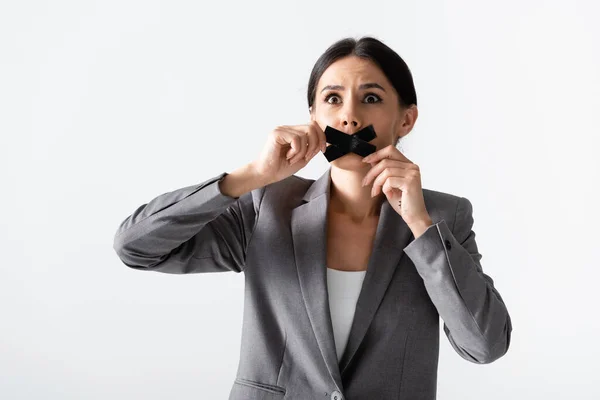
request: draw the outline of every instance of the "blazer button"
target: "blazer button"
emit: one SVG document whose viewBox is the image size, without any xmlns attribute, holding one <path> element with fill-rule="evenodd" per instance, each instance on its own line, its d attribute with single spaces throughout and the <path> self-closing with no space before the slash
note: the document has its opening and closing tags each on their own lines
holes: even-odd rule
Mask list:
<svg viewBox="0 0 600 400">
<path fill-rule="evenodd" d="M 450 250 L 451 248 L 451 241 L 450 243 L 449 239 L 445 239 L 445 246 L 447 250 Z"/>
<path fill-rule="evenodd" d="M 331 400 L 343 400 L 343 399 L 340 392 L 336 390 L 332 392 L 331 396 Z"/>
</svg>

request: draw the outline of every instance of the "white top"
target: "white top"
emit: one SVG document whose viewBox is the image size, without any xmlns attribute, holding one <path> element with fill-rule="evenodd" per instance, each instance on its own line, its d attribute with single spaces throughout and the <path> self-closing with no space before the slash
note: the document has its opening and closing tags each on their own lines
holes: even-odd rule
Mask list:
<svg viewBox="0 0 600 400">
<path fill-rule="evenodd" d="M 346 346 L 350 330 L 354 317 L 356 305 L 362 287 L 363 281 L 367 271 L 341 271 L 327 267 L 328 296 L 338 362 L 339 362 Z"/>
</svg>

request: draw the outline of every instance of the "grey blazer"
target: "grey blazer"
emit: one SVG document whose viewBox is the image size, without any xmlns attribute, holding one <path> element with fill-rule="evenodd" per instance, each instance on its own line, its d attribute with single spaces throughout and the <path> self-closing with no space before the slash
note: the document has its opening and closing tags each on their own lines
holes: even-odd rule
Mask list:
<svg viewBox="0 0 600 400">
<path fill-rule="evenodd" d="M 374 245 L 345 350 L 338 364 L 329 307 L 326 277 L 326 224 L 330 190 L 330 167 L 318 180 L 292 176 L 235 198 L 221 194 L 218 183 L 227 173 L 222 173 L 201 183 L 165 193 L 140 206 L 119 225 L 114 241 L 114 249 L 123 263 L 133 269 L 178 274 L 235 271 L 245 273 L 245 293 L 241 351 L 238 369 L 228 400 L 331 400 L 402 399 L 431 400 L 436 398 L 439 345 L 439 317 L 444 321 L 443 329 L 454 350 L 464 359 L 477 364 L 490 363 L 504 355 L 509 348 L 512 326 L 507 309 L 491 278 L 482 271 L 473 225 L 472 206 L 467 198 L 423 188 L 426 207 L 434 223 L 416 241 L 408 226 L 386 201 L 382 205 Z"/>
</svg>

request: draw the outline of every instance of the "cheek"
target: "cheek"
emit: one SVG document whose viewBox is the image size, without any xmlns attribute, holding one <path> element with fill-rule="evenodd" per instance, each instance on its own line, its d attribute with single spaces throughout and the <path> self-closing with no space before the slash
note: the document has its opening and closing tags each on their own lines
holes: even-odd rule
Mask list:
<svg viewBox="0 0 600 400">
<path fill-rule="evenodd" d="M 394 144 L 394 138 L 393 127 L 379 123 L 377 125 L 373 124 L 377 137 L 369 142 L 376 145 L 378 150 L 390 144 Z"/>
<path fill-rule="evenodd" d="M 324 131 L 328 125 L 331 126 L 335 126 L 337 125 L 336 120 L 333 116 L 327 115 L 321 112 L 322 113 L 317 113 L 314 118 L 314 119 L 322 130 Z"/>
</svg>

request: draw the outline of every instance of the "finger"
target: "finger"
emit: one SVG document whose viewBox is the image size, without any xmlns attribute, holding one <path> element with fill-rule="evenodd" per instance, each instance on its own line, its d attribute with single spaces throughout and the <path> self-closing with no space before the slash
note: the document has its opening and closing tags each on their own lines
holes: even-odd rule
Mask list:
<svg viewBox="0 0 600 400">
<path fill-rule="evenodd" d="M 389 177 L 385 182 L 383 186 L 382 187 L 382 191 L 388 195 L 389 195 L 393 194 L 395 190 L 402 192 L 403 185 L 405 184 L 405 180 L 403 178 L 399 177 Z"/>
<path fill-rule="evenodd" d="M 392 178 L 399 180 L 402 182 L 404 182 L 406 178 L 406 169 L 402 168 L 387 168 L 379 175 L 377 177 L 373 183 L 373 186 L 371 192 L 372 197 L 379 194 L 382 187 L 386 182 L 388 180 Z"/>
<path fill-rule="evenodd" d="M 326 137 L 323 131 L 320 127 L 316 121 L 312 121 L 308 124 L 298 125 L 292 125 L 286 126 L 293 129 L 306 130 L 310 133 L 313 127 L 319 139 L 316 147 L 324 152 L 325 152 L 327 146 Z"/>
<path fill-rule="evenodd" d="M 385 159 L 375 164 L 368 172 L 363 180 L 363 186 L 367 186 L 374 179 L 386 168 L 393 168 L 391 167 L 400 168 L 406 168 L 409 164 L 402 161 L 389 159 Z"/>
<path fill-rule="evenodd" d="M 302 128 L 301 124 L 294 129 L 290 126 L 281 126 L 277 128 L 285 133 L 285 137 L 289 138 L 292 149 L 286 154 L 286 159 L 293 161 L 292 157 L 296 157 L 295 159 L 296 161 L 304 156 L 306 152 L 306 142 L 303 143 L 302 136 L 306 135 L 307 125 Z"/>
<path fill-rule="evenodd" d="M 382 159 L 386 158 L 395 159 L 407 162 L 412 162 L 408 158 L 401 153 L 394 145 L 389 145 L 375 152 L 364 158 L 363 157 L 363 162 L 376 162 Z"/>
<path fill-rule="evenodd" d="M 370 163 L 379 161 L 383 158 L 390 158 L 389 155 L 390 151 L 390 146 L 386 146 L 386 147 L 380 149 L 363 158 L 362 161 Z"/>
<path fill-rule="evenodd" d="M 310 126 L 308 127 L 307 140 L 308 140 L 307 151 L 305 157 L 307 161 L 314 157 L 319 150 L 319 138 L 316 133 L 314 127 Z"/>
<path fill-rule="evenodd" d="M 306 150 L 304 154 L 304 158 L 308 160 L 312 157 L 313 153 L 317 154 L 316 153 L 318 144 L 317 138 L 314 137 L 314 134 L 311 133 L 311 126 L 307 124 L 303 125 L 299 125 L 283 126 L 286 128 L 295 133 L 299 136 L 306 138 Z"/>
<path fill-rule="evenodd" d="M 319 139 L 319 149 L 324 153 L 326 150 L 327 144 L 326 137 L 324 133 L 324 132 L 316 121 L 312 121 L 311 124 L 314 128 L 317 135 Z"/>
<path fill-rule="evenodd" d="M 307 132 L 310 125 L 311 124 L 301 124 L 297 125 L 284 125 L 285 128 L 289 128 L 289 129 Z"/>
<path fill-rule="evenodd" d="M 303 134 L 297 134 L 297 137 L 299 141 L 299 148 L 296 154 L 290 160 L 290 164 L 292 164 L 304 158 L 306 154 L 308 142 L 307 143 L 307 138 L 306 134 L 302 135 Z"/>
<path fill-rule="evenodd" d="M 297 135 L 290 131 L 280 126 L 273 130 L 273 134 L 276 135 L 274 139 L 277 144 L 281 146 L 290 146 L 286 154 L 286 159 L 291 158 L 296 152 L 300 144 L 298 139 L 296 139 Z"/>
<path fill-rule="evenodd" d="M 284 127 L 294 132 L 298 135 L 306 139 L 306 150 L 303 157 L 308 161 L 318 152 L 319 140 L 313 127 L 309 124 L 302 125 L 294 125 L 286 126 Z M 295 162 L 302 157 L 298 156 L 300 158 L 291 161 Z"/>
<path fill-rule="evenodd" d="M 292 137 L 290 143 L 290 150 L 286 156 L 286 159 L 291 161 L 293 157 L 298 155 L 297 154 L 301 151 L 302 141 L 301 143 L 301 138 L 296 135 L 292 134 L 291 135 Z"/>
</svg>

